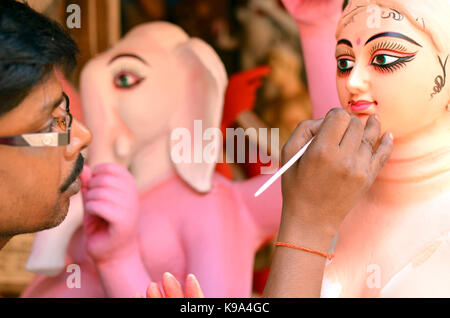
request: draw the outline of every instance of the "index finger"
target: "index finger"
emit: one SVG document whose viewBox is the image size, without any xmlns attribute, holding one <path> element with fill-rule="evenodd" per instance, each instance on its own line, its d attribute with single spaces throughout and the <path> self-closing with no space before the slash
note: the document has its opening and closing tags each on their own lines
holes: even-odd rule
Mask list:
<svg viewBox="0 0 450 318">
<path fill-rule="evenodd" d="M 323 122 L 323 118 L 318 120 L 306 120 L 299 123 L 289 139 L 283 148 L 282 159 L 282 163 L 284 164 L 288 161 L 304 146 L 318 133 Z"/>
<path fill-rule="evenodd" d="M 328 112 L 317 134 L 315 143 L 316 141 L 318 144 L 333 145 L 338 148 L 348 127 L 351 120 L 351 116 L 348 112 L 341 108 L 334 108 Z"/>
</svg>

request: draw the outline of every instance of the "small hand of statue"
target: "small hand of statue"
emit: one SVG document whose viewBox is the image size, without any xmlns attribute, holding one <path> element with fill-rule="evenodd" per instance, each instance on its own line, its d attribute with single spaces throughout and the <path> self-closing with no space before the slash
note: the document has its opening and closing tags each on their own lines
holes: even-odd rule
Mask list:
<svg viewBox="0 0 450 318">
<path fill-rule="evenodd" d="M 136 231 L 137 227 L 139 201 L 137 187 L 133 176 L 123 167 L 117 164 L 108 163 L 95 166 L 91 173 L 88 168 L 84 170 L 81 177 L 85 216 L 84 217 L 84 229 L 87 236 L 87 250 L 91 257 L 96 261 L 104 261 L 113 260 L 116 258 L 125 258 L 138 251 L 138 247 Z"/>
</svg>

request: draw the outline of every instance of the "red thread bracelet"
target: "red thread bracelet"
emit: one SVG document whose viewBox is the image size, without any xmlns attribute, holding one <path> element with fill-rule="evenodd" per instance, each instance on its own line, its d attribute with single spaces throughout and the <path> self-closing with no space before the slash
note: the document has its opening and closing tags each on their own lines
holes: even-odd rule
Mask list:
<svg viewBox="0 0 450 318">
<path fill-rule="evenodd" d="M 334 254 L 331 254 L 325 253 L 315 250 L 300 246 L 295 245 L 293 244 L 282 242 L 275 242 L 274 244 L 276 247 L 281 246 L 287 247 L 304 251 L 312 253 L 325 257 L 329 260 L 331 260 L 334 258 Z"/>
</svg>

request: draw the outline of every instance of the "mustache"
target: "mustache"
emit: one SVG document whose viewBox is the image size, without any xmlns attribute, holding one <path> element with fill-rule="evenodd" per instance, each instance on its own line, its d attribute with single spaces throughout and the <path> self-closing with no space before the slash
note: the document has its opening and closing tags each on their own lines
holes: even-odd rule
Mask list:
<svg viewBox="0 0 450 318">
<path fill-rule="evenodd" d="M 75 166 L 72 172 L 67 179 L 65 183 L 61 186 L 60 191 L 62 193 L 66 191 L 70 186 L 80 175 L 83 169 L 84 163 L 84 157 L 80 154 L 77 159 Z"/>
</svg>

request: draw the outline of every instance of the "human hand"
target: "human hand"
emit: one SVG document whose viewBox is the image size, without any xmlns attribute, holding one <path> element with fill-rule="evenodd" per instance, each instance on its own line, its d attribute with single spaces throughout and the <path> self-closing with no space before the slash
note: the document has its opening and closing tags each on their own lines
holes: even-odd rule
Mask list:
<svg viewBox="0 0 450 318">
<path fill-rule="evenodd" d="M 370 187 L 381 169 L 387 161 L 393 149 L 393 140 L 387 132 L 381 139 L 380 144 L 376 146 L 380 136 L 380 125 L 377 119 L 372 115 L 368 120 L 365 127 L 357 117 L 349 115 L 344 109 L 332 109 L 323 120 L 313 121 L 305 121 L 300 123 L 284 147 L 282 153 L 282 160 L 284 164 L 315 135 L 315 139 L 301 159 L 284 174 L 282 180 L 283 210 L 283 217 L 288 217 L 309 230 L 320 233 L 332 238 L 345 217 Z"/>
<path fill-rule="evenodd" d="M 84 218 L 84 229 L 87 236 L 87 249 L 89 254 L 97 261 L 110 260 L 116 258 L 124 258 L 137 251 L 138 247 L 136 234 L 139 202 L 138 193 L 135 181 L 132 175 L 123 167 L 116 164 L 108 163 L 96 166 L 91 172 L 86 168 L 81 176 L 85 215 Z"/>
<path fill-rule="evenodd" d="M 319 25 L 327 21 L 332 17 L 340 16 L 341 12 L 342 12 L 343 0 L 281 0 L 288 11 L 300 25 Z"/>
<path fill-rule="evenodd" d="M 169 273 L 164 273 L 162 281 L 162 285 L 164 292 L 164 297 L 156 283 L 152 282 L 147 289 L 146 294 L 147 298 L 205 298 L 199 284 L 196 278 L 193 274 L 189 274 L 186 279 L 185 284 L 185 294 L 181 286 L 181 285 L 175 277 Z"/>
</svg>

